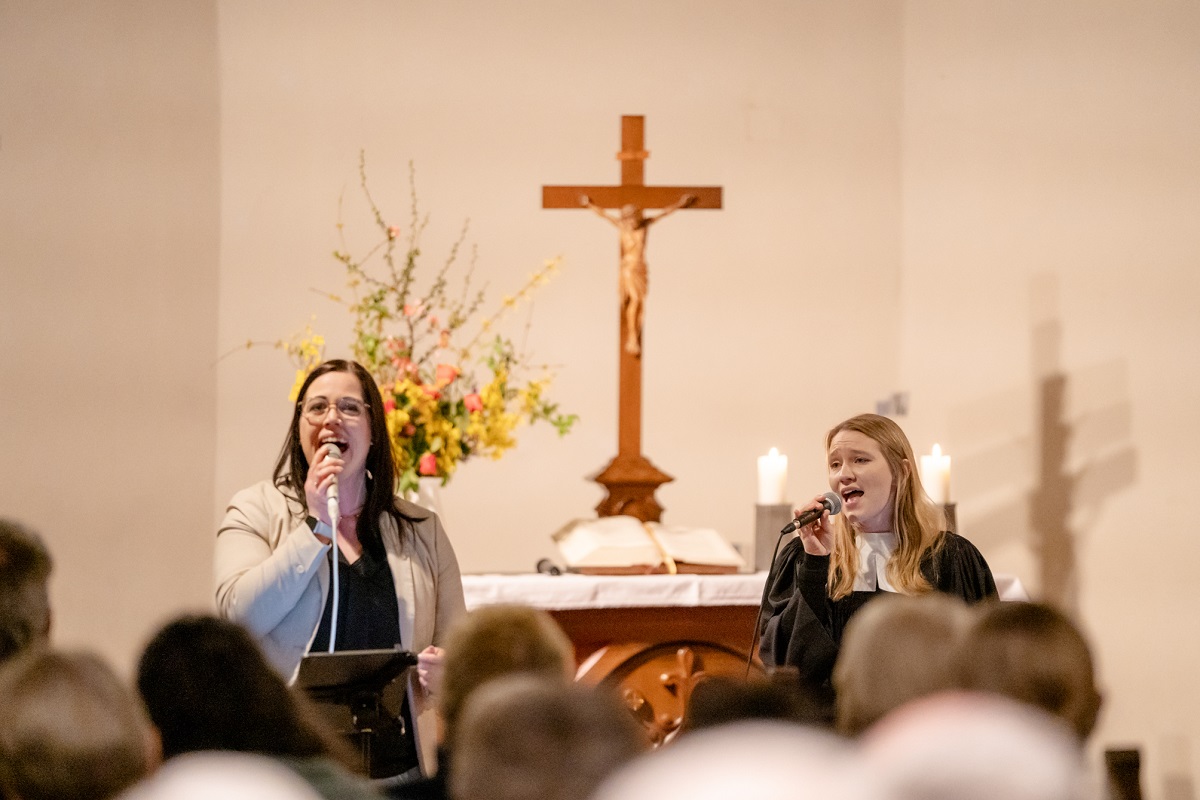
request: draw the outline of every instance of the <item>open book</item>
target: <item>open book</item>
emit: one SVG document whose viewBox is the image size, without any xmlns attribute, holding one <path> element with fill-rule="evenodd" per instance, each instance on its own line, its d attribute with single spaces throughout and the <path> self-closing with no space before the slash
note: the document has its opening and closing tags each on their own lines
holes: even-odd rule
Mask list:
<svg viewBox="0 0 1200 800">
<path fill-rule="evenodd" d="M 668 526 L 653 522 L 645 522 L 630 516 L 612 516 L 595 519 L 575 520 L 554 534 L 553 538 L 569 569 L 583 573 L 602 574 L 695 573 L 733 573 L 744 567 L 745 562 L 735 549 L 716 531 L 711 529 Z"/>
</svg>

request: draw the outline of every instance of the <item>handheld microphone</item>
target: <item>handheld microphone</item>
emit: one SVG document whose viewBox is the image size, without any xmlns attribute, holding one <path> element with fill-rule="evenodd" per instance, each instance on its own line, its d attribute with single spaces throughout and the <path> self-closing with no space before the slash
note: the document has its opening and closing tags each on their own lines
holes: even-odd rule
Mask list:
<svg viewBox="0 0 1200 800">
<path fill-rule="evenodd" d="M 827 492 L 822 496 L 821 507 L 808 510 L 793 520 L 781 530 L 781 534 L 787 534 L 818 520 L 827 509 L 831 516 L 839 514 L 842 509 L 842 499 L 836 492 Z"/>
<path fill-rule="evenodd" d="M 335 474 L 327 492 L 327 509 L 331 522 L 335 524 L 339 517 L 338 494 L 338 484 L 337 477 Z M 329 443 L 327 451 L 327 457 L 338 458 L 340 459 L 342 455 L 339 446 L 334 443 Z"/>
</svg>

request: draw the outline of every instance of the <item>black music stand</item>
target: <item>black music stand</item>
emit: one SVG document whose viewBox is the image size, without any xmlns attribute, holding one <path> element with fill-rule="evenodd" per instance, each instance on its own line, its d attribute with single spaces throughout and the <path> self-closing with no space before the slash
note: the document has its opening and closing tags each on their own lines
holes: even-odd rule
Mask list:
<svg viewBox="0 0 1200 800">
<path fill-rule="evenodd" d="M 417 664 L 417 654 L 399 649 L 367 650 L 311 653 L 302 659 L 295 685 L 304 691 L 315 701 L 344 707 L 348 709 L 354 730 L 343 732 L 356 737 L 360 745 L 363 767 L 368 775 L 372 774 L 372 737 L 382 722 L 391 722 L 383 702 L 384 689 L 406 670 Z"/>
</svg>

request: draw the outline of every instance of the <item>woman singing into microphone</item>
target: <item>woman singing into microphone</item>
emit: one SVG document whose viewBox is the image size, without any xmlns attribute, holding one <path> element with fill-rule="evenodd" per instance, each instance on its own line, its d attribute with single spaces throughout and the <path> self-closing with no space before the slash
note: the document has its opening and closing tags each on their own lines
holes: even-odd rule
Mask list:
<svg viewBox="0 0 1200 800">
<path fill-rule="evenodd" d="M 386 735 L 375 733 L 372 778 L 414 772 L 419 762 L 427 774 L 433 772 L 437 719 L 429 694 L 438 691 L 443 657 L 439 646 L 453 623 L 466 612 L 457 558 L 437 515 L 395 496 L 395 470 L 380 392 L 370 374 L 356 362 L 333 360 L 320 364 L 304 381 L 272 479 L 260 482 L 235 494 L 218 531 L 215 552 L 216 604 L 222 616 L 246 626 L 283 677 L 292 681 L 305 654 L 330 650 L 331 630 L 337 630 L 333 650 L 390 649 L 397 646 L 418 653 L 417 680 L 411 680 L 395 729 L 403 735 L 387 746 Z M 340 514 L 336 532 L 329 517 L 328 500 L 336 480 Z M 331 585 L 333 568 L 338 569 L 339 601 L 334 625 Z M 338 564 L 331 565 L 332 540 L 337 537 Z"/>
<path fill-rule="evenodd" d="M 830 679 L 846 623 L 859 608 L 883 591 L 915 596 L 937 590 L 974 603 L 997 595 L 991 571 L 980 552 L 967 540 L 945 530 L 943 511 L 928 498 L 921 485 L 912 448 L 901 428 L 887 417 L 867 413 L 847 420 L 832 428 L 826 438 L 828 485 L 842 498 L 843 512 L 834 518 L 827 511 L 814 522 L 798 529 L 799 536 L 785 546 L 772 570 L 759 621 L 760 640 L 759 655 L 765 665 L 796 667 L 803 683 L 826 710 L 832 709 L 833 693 Z M 822 506 L 820 497 L 794 512 L 795 517 Z"/>
</svg>

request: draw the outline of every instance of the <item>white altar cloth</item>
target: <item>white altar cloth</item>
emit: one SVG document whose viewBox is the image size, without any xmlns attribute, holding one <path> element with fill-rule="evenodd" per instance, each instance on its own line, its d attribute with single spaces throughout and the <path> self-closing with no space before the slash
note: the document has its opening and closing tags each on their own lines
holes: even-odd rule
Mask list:
<svg viewBox="0 0 1200 800">
<path fill-rule="evenodd" d="M 759 606 L 767 573 L 761 570 L 757 573 L 599 576 L 574 574 L 548 575 L 539 573 L 517 574 L 484 574 L 464 575 L 462 580 L 468 609 L 503 603 L 521 604 L 549 610 L 577 610 L 599 608 L 741 606 Z M 1001 600 L 1028 600 L 1028 595 L 1016 575 L 996 574 L 995 578 Z"/>
</svg>

